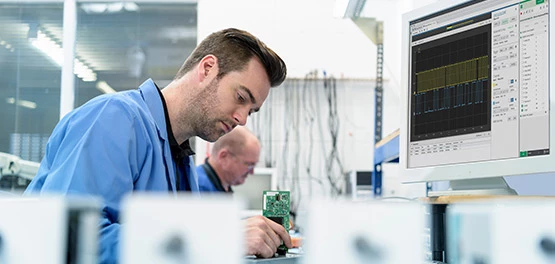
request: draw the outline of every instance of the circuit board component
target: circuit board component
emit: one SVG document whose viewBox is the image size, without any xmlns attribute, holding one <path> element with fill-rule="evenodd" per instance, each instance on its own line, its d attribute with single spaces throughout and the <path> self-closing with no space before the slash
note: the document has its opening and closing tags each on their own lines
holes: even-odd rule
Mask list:
<svg viewBox="0 0 555 264">
<path fill-rule="evenodd" d="M 263 191 L 263 215 L 273 221 L 283 226 L 288 231 L 290 228 L 290 223 L 289 219 L 290 211 L 290 191 Z M 278 248 L 277 254 L 284 255 L 287 253 L 287 247 L 282 243 Z"/>
</svg>

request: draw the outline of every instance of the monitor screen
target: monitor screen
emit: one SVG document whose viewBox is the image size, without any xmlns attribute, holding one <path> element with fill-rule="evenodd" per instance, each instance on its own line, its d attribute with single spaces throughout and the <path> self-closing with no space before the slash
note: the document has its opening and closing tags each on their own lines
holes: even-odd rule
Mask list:
<svg viewBox="0 0 555 264">
<path fill-rule="evenodd" d="M 551 63 L 551 12 L 548 0 L 519 1 L 515 0 L 484 0 L 480 1 L 441 1 L 433 5 L 403 15 L 403 90 L 400 159 L 408 181 L 456 180 L 555 171 L 551 152 L 553 148 L 553 115 L 551 106 L 553 94 L 550 83 Z"/>
</svg>

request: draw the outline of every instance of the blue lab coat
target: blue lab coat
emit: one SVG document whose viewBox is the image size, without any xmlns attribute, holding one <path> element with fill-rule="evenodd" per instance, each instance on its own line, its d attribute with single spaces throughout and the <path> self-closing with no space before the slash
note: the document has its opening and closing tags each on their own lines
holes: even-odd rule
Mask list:
<svg viewBox="0 0 555 264">
<path fill-rule="evenodd" d="M 205 169 L 204 170 L 204 165 L 200 165 L 196 167 L 196 170 L 198 177 L 199 190 L 202 192 L 219 192 L 222 190 L 219 190 L 208 176 Z"/>
<path fill-rule="evenodd" d="M 118 258 L 120 202 L 123 197 L 134 191 L 176 192 L 176 166 L 171 154 L 164 110 L 159 92 L 153 81 L 149 79 L 142 84 L 139 89 L 96 97 L 65 116 L 55 128 L 47 144 L 46 152 L 36 176 L 28 187 L 25 194 L 56 194 L 90 196 L 100 197 L 102 213 L 100 227 L 100 263 L 116 263 Z M 198 193 L 198 182 L 192 158 L 187 156 L 183 165 L 192 191 Z"/>
</svg>

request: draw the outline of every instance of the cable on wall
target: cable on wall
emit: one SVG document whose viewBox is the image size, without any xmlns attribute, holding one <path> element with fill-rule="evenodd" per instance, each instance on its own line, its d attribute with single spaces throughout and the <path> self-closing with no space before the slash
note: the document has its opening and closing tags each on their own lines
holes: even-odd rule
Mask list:
<svg viewBox="0 0 555 264">
<path fill-rule="evenodd" d="M 344 181 L 343 168 L 341 161 L 338 155 L 337 142 L 338 144 L 338 134 L 340 123 L 337 111 L 337 91 L 336 80 L 333 76 L 327 77 L 324 71 L 324 90 L 326 91 L 327 101 L 329 109 L 328 122 L 329 130 L 331 138 L 331 150 L 327 158 L 327 177 L 332 189 L 332 196 L 337 196 L 342 194 Z M 333 176 L 335 166 L 339 171 L 339 176 Z"/>
</svg>

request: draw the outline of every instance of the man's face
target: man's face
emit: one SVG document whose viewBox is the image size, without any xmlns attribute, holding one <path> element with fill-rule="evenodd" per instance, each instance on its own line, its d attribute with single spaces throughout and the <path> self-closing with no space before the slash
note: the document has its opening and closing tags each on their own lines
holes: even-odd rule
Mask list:
<svg viewBox="0 0 555 264">
<path fill-rule="evenodd" d="M 258 111 L 268 95 L 270 87 L 270 83 L 264 68 L 257 58 L 253 58 L 248 64 L 245 70 L 238 72 L 231 72 L 227 74 L 219 80 L 215 79 L 206 86 L 193 103 L 187 112 L 191 117 L 195 117 L 194 128 L 197 135 L 203 139 L 212 142 L 216 141 L 218 138 L 229 132 L 237 125 L 246 125 L 247 117 L 252 113 Z"/>
<path fill-rule="evenodd" d="M 227 178 L 227 182 L 231 185 L 239 185 L 244 183 L 249 174 L 252 174 L 255 166 L 258 162 L 260 152 L 259 147 L 253 145 L 249 146 L 246 146 L 241 153 L 237 153 L 229 152 L 230 164 L 228 173 Z"/>
</svg>

